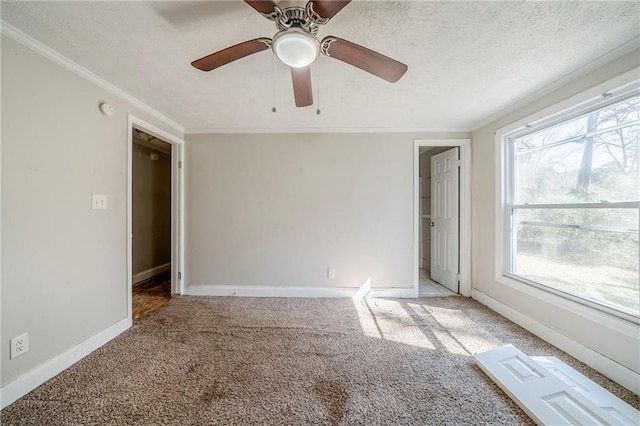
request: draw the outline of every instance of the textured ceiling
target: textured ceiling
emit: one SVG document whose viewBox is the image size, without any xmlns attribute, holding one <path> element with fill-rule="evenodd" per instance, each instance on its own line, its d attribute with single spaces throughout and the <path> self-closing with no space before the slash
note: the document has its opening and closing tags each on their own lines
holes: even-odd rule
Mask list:
<svg viewBox="0 0 640 426">
<path fill-rule="evenodd" d="M 272 37 L 277 28 L 241 1 L 216 2 L 49 2 L 1 1 L 1 19 L 178 122 L 189 131 L 200 129 L 414 129 L 466 129 L 640 35 L 640 2 L 505 2 L 354 1 L 319 31 L 318 38 L 332 34 L 376 50 L 409 65 L 408 73 L 394 85 L 336 60 L 321 56 L 318 75 L 313 69 L 314 92 L 319 88 L 321 114 L 317 116 L 318 98 L 313 107 L 295 108 L 289 72 L 283 64 L 276 63 L 275 81 L 273 53 L 264 51 L 205 74 L 189 65 L 193 59 L 255 37 Z M 281 1 L 280 6 L 297 3 Z M 273 114 L 274 94 L 277 112 Z"/>
</svg>

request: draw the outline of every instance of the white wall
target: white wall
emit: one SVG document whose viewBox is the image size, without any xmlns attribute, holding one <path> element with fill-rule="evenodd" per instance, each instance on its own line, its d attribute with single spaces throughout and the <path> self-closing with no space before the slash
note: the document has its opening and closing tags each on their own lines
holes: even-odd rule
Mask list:
<svg viewBox="0 0 640 426">
<path fill-rule="evenodd" d="M 473 286 L 475 290 L 514 310 L 520 315 L 536 322 L 578 343 L 577 348 L 584 352 L 581 345 L 635 372 L 640 372 L 640 329 L 633 324 L 590 309 L 583 309 L 575 303 L 537 290 L 523 284 L 512 283 L 500 277 L 496 267 L 496 228 L 495 224 L 497 195 L 496 178 L 500 166 L 496 161 L 498 148 L 495 133 L 498 129 L 546 108 L 628 71 L 640 66 L 640 51 L 636 50 L 594 71 L 579 78 L 551 93 L 473 132 L 472 138 L 473 150 L 473 171 L 472 266 Z M 635 71 L 635 76 L 640 78 L 640 72 Z"/>
<path fill-rule="evenodd" d="M 2 40 L 2 244 L 1 381 L 3 386 L 127 317 L 126 237 L 127 115 L 131 113 L 182 138 L 181 134 L 117 97 L 3 35 Z M 29 353 L 9 361 L 9 338 L 29 331 Z M 108 210 L 90 210 L 91 193 L 108 195 Z M 109 101 L 116 110 L 114 117 L 103 116 L 98 109 L 99 101 Z"/>
<path fill-rule="evenodd" d="M 408 134 L 272 134 L 186 135 L 187 239 L 186 243 L 187 285 L 241 286 L 358 287 L 370 278 L 372 287 L 393 287 L 412 288 L 413 282 L 413 138 L 465 138 L 468 134 Z M 336 279 L 327 280 L 327 268 L 336 268 Z"/>
</svg>

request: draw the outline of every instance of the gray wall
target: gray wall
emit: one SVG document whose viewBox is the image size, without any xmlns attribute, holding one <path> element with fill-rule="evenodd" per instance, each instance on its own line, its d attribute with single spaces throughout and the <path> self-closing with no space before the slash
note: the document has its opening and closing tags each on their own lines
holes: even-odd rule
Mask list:
<svg viewBox="0 0 640 426">
<path fill-rule="evenodd" d="M 502 284 L 496 280 L 497 273 L 495 264 L 496 250 L 496 231 L 495 227 L 496 205 L 496 174 L 499 170 L 499 166 L 496 162 L 498 146 L 494 134 L 498 129 L 595 86 L 640 65 L 640 51 L 636 50 L 601 68 L 584 76 L 541 98 L 473 132 L 472 141 L 473 148 L 472 171 L 473 212 L 472 217 L 472 265 L 473 287 L 522 314 L 637 372 L 640 372 L 640 332 L 629 323 L 624 324 L 612 317 L 606 321 L 595 321 L 592 315 L 572 313 L 555 303 L 550 303 L 528 293 L 528 286 L 522 285 L 515 287 Z"/>
<path fill-rule="evenodd" d="M 171 262 L 171 156 L 138 144 L 134 140 L 132 162 L 133 173 L 132 188 L 133 195 L 132 212 L 132 231 L 133 235 L 132 246 L 133 253 L 132 271 L 134 275 Z M 152 160 L 149 156 L 153 153 L 158 154 L 158 160 Z"/>
<path fill-rule="evenodd" d="M 358 287 L 370 278 L 373 287 L 413 287 L 413 139 L 422 137 L 445 138 L 465 138 L 468 134 L 408 134 L 269 134 L 187 135 L 186 146 L 187 238 L 186 243 L 187 285 Z M 327 280 L 327 268 L 336 268 L 336 279 Z"/>
<path fill-rule="evenodd" d="M 180 137 L 181 135 L 131 105 L 7 37 L 2 36 L 2 106 L 2 280 L 0 356 L 2 385 L 125 318 L 127 314 L 126 238 L 127 115 L 131 113 Z M 9 338 L 29 331 L 29 353 L 9 361 Z M 90 210 L 92 193 L 108 195 L 108 210 Z M 116 110 L 114 117 L 103 116 L 98 109 L 99 101 L 109 101 Z"/>
</svg>

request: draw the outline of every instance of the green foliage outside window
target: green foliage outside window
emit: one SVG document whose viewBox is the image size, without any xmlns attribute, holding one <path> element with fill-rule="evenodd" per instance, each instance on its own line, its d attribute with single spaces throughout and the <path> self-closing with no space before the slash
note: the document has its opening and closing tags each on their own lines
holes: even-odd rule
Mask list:
<svg viewBox="0 0 640 426">
<path fill-rule="evenodd" d="M 512 249 L 512 273 L 542 284 L 605 304 L 633 315 L 640 315 L 639 267 L 640 251 L 639 237 L 640 205 L 640 97 L 636 96 L 582 116 L 512 140 L 513 146 L 513 203 L 512 218 L 516 234 L 515 245 Z"/>
</svg>

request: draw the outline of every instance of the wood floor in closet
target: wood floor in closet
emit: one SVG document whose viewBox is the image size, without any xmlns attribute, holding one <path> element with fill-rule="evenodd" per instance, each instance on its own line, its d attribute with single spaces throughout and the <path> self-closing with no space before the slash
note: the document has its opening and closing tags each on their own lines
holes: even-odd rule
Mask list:
<svg viewBox="0 0 640 426">
<path fill-rule="evenodd" d="M 134 321 L 139 319 L 161 308 L 167 304 L 171 297 L 171 274 L 169 270 L 163 273 L 150 278 L 134 285 L 133 290 L 133 311 L 132 316 Z"/>
</svg>

